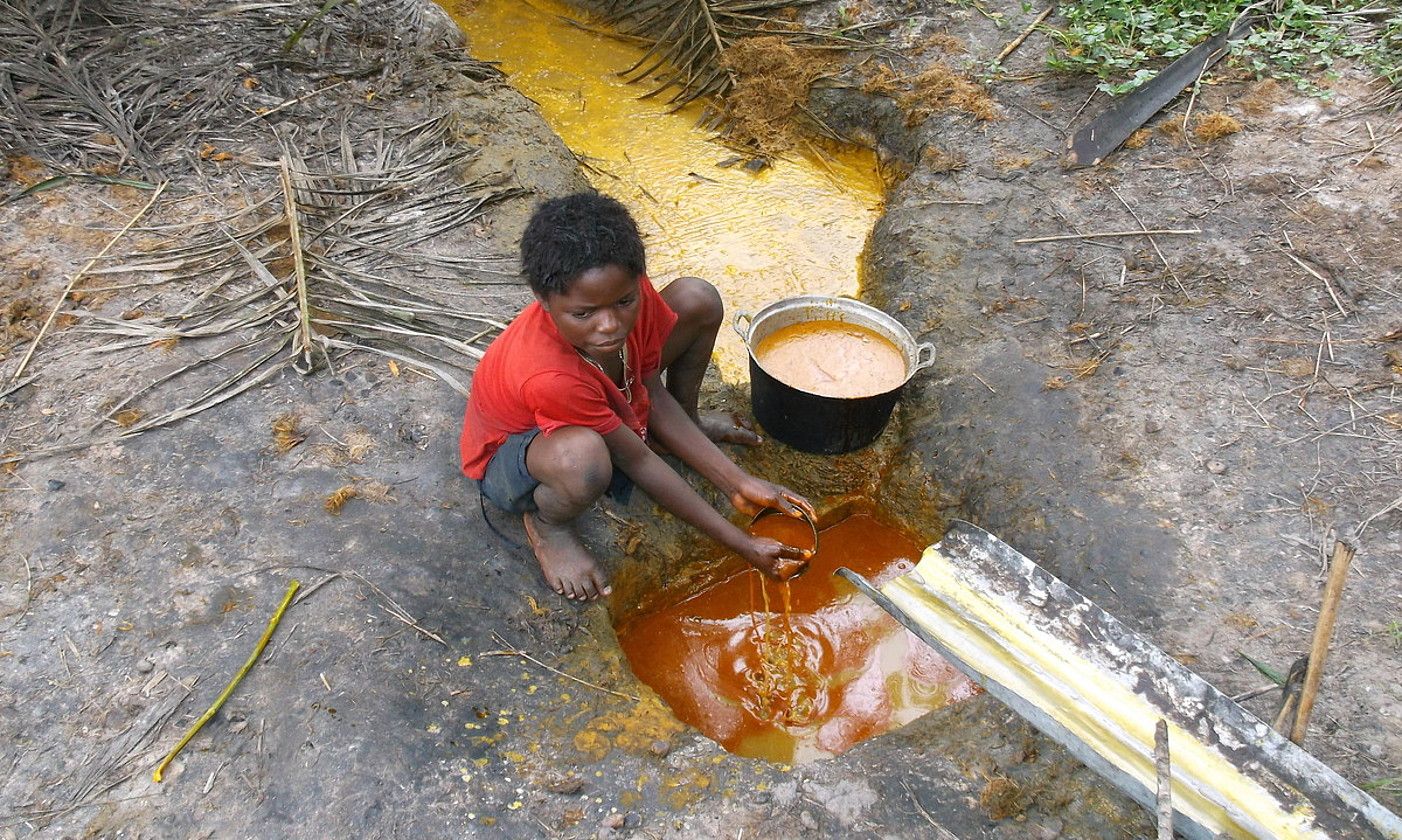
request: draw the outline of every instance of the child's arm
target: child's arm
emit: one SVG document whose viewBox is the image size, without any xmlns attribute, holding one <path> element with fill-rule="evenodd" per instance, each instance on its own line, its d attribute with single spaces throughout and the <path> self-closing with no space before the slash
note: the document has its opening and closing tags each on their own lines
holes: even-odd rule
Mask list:
<svg viewBox="0 0 1402 840">
<path fill-rule="evenodd" d="M 659 457 L 633 432 L 624 425 L 603 436 L 613 463 L 664 508 L 736 553 L 752 565 L 775 578 L 786 581 L 806 568 L 807 560 L 799 550 L 768 538 L 756 537 L 746 533 L 723 517 L 692 489 L 681 476 Z"/>
<path fill-rule="evenodd" d="M 653 401 L 648 428 L 661 444 L 725 493 L 737 510 L 751 515 L 764 508 L 774 508 L 796 516 L 800 507 L 812 517 L 813 509 L 806 499 L 781 486 L 754 476 L 739 467 L 712 441 L 701 430 L 663 385 L 658 375 L 645 382 Z"/>
</svg>

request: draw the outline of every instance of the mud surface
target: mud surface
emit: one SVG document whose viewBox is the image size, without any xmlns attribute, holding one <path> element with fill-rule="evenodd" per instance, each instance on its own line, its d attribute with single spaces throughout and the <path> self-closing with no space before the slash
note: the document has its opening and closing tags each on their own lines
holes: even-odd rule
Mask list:
<svg viewBox="0 0 1402 840">
<path fill-rule="evenodd" d="M 0 734 L 13 748 L 0 766 L 0 836 L 106 837 L 773 836 L 1138 837 L 1151 830 L 1148 817 L 985 696 L 939 711 L 835 759 L 796 769 L 733 757 L 681 725 L 625 670 L 608 612 L 635 609 L 659 581 L 700 580 L 710 553 L 642 497 L 588 520 L 588 537 L 616 570 L 614 604 L 579 608 L 554 597 L 529 559 L 491 532 L 455 465 L 462 398 L 432 377 L 356 352 L 305 378 L 287 370 L 240 397 L 166 429 L 7 470 L 0 495 Z M 815 95 L 814 108 L 834 126 L 878 141 L 892 171 L 906 168 L 870 241 L 865 294 L 941 348 L 936 368 L 915 382 L 894 423 L 869 451 L 827 460 L 770 449 L 742 456 L 751 467 L 824 500 L 855 492 L 875 496 L 931 541 L 947 516 L 965 516 L 1003 537 L 1231 694 L 1264 683 L 1238 650 L 1283 670 L 1309 646 L 1328 527 L 1367 520 L 1399 495 L 1399 344 L 1383 337 L 1400 327 L 1397 148 L 1380 142 L 1397 120 L 1347 112 L 1359 89 L 1346 75 L 1331 106 L 1227 75 L 1198 94 L 1194 112 L 1226 111 L 1246 130 L 1210 143 L 1159 132 L 1095 170 L 1065 173 L 1057 161 L 1066 126 L 1090 94 L 1089 82 L 1040 75 L 992 87 L 1001 120 L 940 112 L 911 127 L 894 100 L 861 93 L 859 77 Z M 6 349 L 0 359 L 0 450 L 24 452 L 72 436 L 145 381 L 195 357 L 181 345 L 111 355 L 65 318 L 41 345 L 22 388 L 8 385 L 32 331 L 75 273 L 150 196 L 121 186 L 76 183 L 0 206 Z M 497 80 L 431 72 L 394 85 L 351 79 L 339 98 L 305 100 L 284 115 L 304 126 L 335 113 L 366 124 L 452 110 L 464 124 L 456 142 L 479 151 L 466 175 L 501 174 L 523 190 L 452 241 L 466 256 L 507 258 L 533 201 L 580 186 L 576 164 L 523 99 Z M 1402 760 L 1402 692 L 1395 680 L 1402 517 L 1395 510 L 1367 524 L 1307 747 L 1356 783 L 1397 777 Z M 150 226 L 237 204 L 279 155 L 267 134 L 246 136 L 236 158 L 173 174 L 172 205 L 156 205 Z M 914 69 L 951 57 L 932 46 L 956 38 L 972 56 L 993 56 L 1025 17 L 1014 4 L 1005 30 L 975 12 L 939 7 L 888 33 Z M 243 662 L 291 577 L 313 591 L 289 611 L 263 660 L 157 785 L 149 772 Z M 1184 237 L 1116 239 L 1017 245 L 1016 238 L 1137 228 L 1136 213 L 1148 228 L 1200 228 Z M 35 150 L 12 150 L 5 171 L 11 193 L 52 173 Z M 86 300 L 83 309 L 118 318 L 150 292 L 123 287 Z M 1041 74 L 1039 34 L 1009 60 L 1010 73 Z M 291 413 L 306 440 L 279 454 L 271 426 Z M 508 314 L 526 298 L 519 287 L 494 287 L 481 303 Z M 365 490 L 332 514 L 325 501 L 346 485 Z M 743 409 L 743 397 L 715 387 L 706 399 Z M 1248 705 L 1264 718 L 1274 713 L 1270 695 Z M 1396 810 L 1396 784 L 1374 792 Z M 520 540 L 517 523 L 495 519 L 503 534 Z M 132 248 L 161 238 L 143 225 Z M 872 19 L 903 10 L 870 3 Z"/>
<path fill-rule="evenodd" d="M 1150 123 L 1146 146 L 1122 150 L 1096 169 L 1065 172 L 1058 163 L 1066 126 L 1090 92 L 1053 75 L 992 86 L 1005 119 L 984 123 L 949 115 L 892 135 L 891 150 L 921 155 L 912 175 L 896 188 L 870 242 L 869 289 L 941 346 L 936 375 L 924 380 L 906 434 L 942 486 L 960 498 L 954 512 L 990 528 L 1231 694 L 1264 683 L 1239 651 L 1283 669 L 1308 648 L 1332 536 L 1368 522 L 1336 634 L 1322 705 L 1305 746 L 1359 784 L 1395 777 L 1402 754 L 1402 695 L 1386 675 L 1397 659 L 1399 517 L 1386 509 L 1401 493 L 1397 329 L 1402 317 L 1398 156 L 1368 138 L 1397 129 L 1397 118 L 1358 112 L 1359 80 L 1345 73 L 1330 105 L 1224 71 L 1193 102 L 1194 114 L 1227 114 L 1245 126 L 1241 133 L 1211 141 L 1180 129 L 1188 102 L 1178 102 Z M 1018 244 L 1020 238 L 1148 229 L 1199 229 L 1198 234 Z M 977 54 L 1004 39 L 976 14 L 957 30 Z M 1034 50 L 1012 62 L 1009 74 L 1036 73 Z M 1274 716 L 1274 694 L 1249 704 L 1262 718 Z M 966 158 L 952 171 L 937 150 Z M 853 112 L 841 95 L 832 96 L 837 115 Z M 1396 809 L 1396 790 L 1378 794 Z"/>
</svg>

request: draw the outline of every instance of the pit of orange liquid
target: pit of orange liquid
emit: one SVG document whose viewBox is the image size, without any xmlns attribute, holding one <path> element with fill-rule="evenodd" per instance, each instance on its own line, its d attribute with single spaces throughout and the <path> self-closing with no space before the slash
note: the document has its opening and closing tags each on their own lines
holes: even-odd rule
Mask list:
<svg viewBox="0 0 1402 840">
<path fill-rule="evenodd" d="M 619 640 L 635 674 L 662 697 L 678 717 L 735 754 L 778 762 L 802 763 L 841 753 L 863 740 L 896 729 L 930 711 L 971 696 L 978 688 L 846 581 L 832 575 L 842 565 L 879 584 L 912 568 L 922 549 L 913 536 L 867 512 L 856 512 L 821 530 L 818 550 L 805 574 L 787 583 L 777 583 L 746 567 L 698 594 L 637 616 L 619 629 Z M 811 532 L 803 521 L 775 515 L 756 522 L 756 532 L 804 548 L 812 546 Z"/>
</svg>

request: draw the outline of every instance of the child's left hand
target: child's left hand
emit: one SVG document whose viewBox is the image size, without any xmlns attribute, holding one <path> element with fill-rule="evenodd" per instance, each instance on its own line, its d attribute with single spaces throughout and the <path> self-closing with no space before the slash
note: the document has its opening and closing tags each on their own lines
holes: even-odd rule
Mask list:
<svg viewBox="0 0 1402 840">
<path fill-rule="evenodd" d="M 753 476 L 748 475 L 730 494 L 730 502 L 740 512 L 752 516 L 765 509 L 774 509 L 795 517 L 807 513 L 810 518 L 815 516 L 812 505 L 808 500 L 785 487 Z"/>
</svg>

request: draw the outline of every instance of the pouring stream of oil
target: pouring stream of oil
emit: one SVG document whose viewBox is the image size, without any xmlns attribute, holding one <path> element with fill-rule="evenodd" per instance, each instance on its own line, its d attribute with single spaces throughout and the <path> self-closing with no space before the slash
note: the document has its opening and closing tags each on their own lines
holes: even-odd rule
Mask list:
<svg viewBox="0 0 1402 840">
<path fill-rule="evenodd" d="M 910 569 L 921 548 L 915 538 L 867 513 L 855 513 L 824 529 L 807 574 L 783 584 L 762 581 L 754 570 L 741 571 L 690 598 L 635 616 L 619 630 L 619 640 L 634 672 L 666 701 L 675 714 L 735 754 L 774 761 L 800 763 L 840 753 L 862 740 L 897 728 L 932 710 L 972 695 L 978 688 L 833 571 L 842 564 L 879 584 Z M 778 515 L 756 523 L 756 532 L 803 548 L 812 543 L 805 524 Z"/>
<path fill-rule="evenodd" d="M 670 113 L 666 95 L 640 100 L 648 87 L 628 83 L 618 75 L 643 55 L 636 45 L 573 26 L 565 18 L 579 19 L 582 13 L 554 0 L 461 0 L 446 6 L 467 35 L 472 55 L 501 64 L 512 85 L 534 101 L 564 143 L 583 161 L 595 187 L 627 204 L 644 233 L 650 274 L 660 283 L 678 275 L 696 275 L 718 286 L 729 312 L 757 311 L 770 302 L 800 294 L 856 294 L 859 255 L 881 208 L 883 189 L 873 152 L 856 148 L 792 156 L 756 173 L 717 165 L 738 155 L 695 127 L 701 104 Z M 728 328 L 719 337 L 716 359 L 722 377 L 732 382 L 747 379 L 746 351 Z"/>
</svg>

